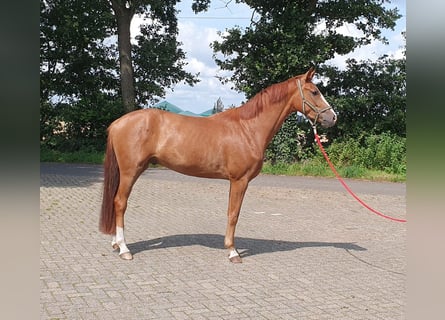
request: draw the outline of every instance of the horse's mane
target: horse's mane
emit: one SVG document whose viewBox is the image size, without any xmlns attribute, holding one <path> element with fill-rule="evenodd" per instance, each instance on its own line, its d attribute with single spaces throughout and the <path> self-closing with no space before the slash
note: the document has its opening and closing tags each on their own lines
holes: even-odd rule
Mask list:
<svg viewBox="0 0 445 320">
<path fill-rule="evenodd" d="M 245 120 L 251 119 L 256 117 L 263 112 L 264 108 L 273 103 L 282 100 L 288 94 L 289 88 L 288 84 L 291 79 L 272 85 L 262 90 L 244 104 L 239 107 L 222 112 L 226 115 L 233 118 L 237 118 Z"/>
</svg>

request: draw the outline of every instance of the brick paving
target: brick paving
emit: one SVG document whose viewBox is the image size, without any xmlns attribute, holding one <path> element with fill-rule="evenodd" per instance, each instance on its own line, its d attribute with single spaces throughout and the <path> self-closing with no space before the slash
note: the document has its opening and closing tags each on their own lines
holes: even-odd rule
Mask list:
<svg viewBox="0 0 445 320">
<path fill-rule="evenodd" d="M 225 232 L 228 182 L 183 176 L 168 170 L 150 169 L 143 174 L 134 187 L 126 215 L 126 236 L 129 248 L 134 254 L 134 261 L 122 261 L 111 248 L 109 237 L 98 232 L 98 216 L 101 202 L 102 182 L 102 166 L 81 165 L 41 164 L 40 199 L 40 319 L 306 319 L 405 319 L 406 299 L 406 225 L 383 219 L 367 211 L 345 192 L 335 179 L 259 176 L 249 185 L 236 232 L 236 244 L 243 258 L 243 264 L 231 264 L 223 247 L 223 236 Z M 390 215 L 405 218 L 406 207 L 405 184 L 352 181 L 351 186 L 368 204 Z"/>
</svg>

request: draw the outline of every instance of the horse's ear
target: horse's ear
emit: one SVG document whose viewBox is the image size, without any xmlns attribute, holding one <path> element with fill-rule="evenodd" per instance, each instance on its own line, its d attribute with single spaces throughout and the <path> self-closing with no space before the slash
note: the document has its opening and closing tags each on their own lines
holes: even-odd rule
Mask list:
<svg viewBox="0 0 445 320">
<path fill-rule="evenodd" d="M 309 70 L 307 71 L 305 75 L 306 81 L 307 82 L 311 82 L 314 75 L 316 71 L 314 66 L 311 66 Z"/>
</svg>

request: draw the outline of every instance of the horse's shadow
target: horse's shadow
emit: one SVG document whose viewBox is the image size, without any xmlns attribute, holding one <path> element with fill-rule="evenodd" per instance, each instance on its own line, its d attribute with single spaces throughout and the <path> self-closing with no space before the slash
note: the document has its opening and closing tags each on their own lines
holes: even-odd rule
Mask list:
<svg viewBox="0 0 445 320">
<path fill-rule="evenodd" d="M 363 251 L 368 250 L 353 243 L 343 242 L 298 242 L 275 240 L 257 239 L 241 237 L 235 237 L 236 245 L 242 257 L 252 256 L 260 254 L 284 251 L 291 251 L 302 248 L 321 247 L 332 247 L 346 250 Z M 128 245 L 129 249 L 134 255 L 144 251 L 157 249 L 197 245 L 217 249 L 223 249 L 224 236 L 216 234 L 181 234 L 179 235 L 172 235 L 160 238 L 136 242 Z"/>
</svg>

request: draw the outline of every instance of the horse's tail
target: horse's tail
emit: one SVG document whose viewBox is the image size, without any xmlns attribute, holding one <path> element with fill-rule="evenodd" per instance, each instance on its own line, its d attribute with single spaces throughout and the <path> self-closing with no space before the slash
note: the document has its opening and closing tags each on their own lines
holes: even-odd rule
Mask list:
<svg viewBox="0 0 445 320">
<path fill-rule="evenodd" d="M 114 200 L 119 185 L 120 179 L 119 167 L 118 164 L 110 135 L 108 135 L 106 151 L 104 162 L 104 176 L 103 199 L 99 224 L 99 230 L 106 234 L 115 234 L 116 230 L 116 219 Z"/>
</svg>

